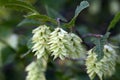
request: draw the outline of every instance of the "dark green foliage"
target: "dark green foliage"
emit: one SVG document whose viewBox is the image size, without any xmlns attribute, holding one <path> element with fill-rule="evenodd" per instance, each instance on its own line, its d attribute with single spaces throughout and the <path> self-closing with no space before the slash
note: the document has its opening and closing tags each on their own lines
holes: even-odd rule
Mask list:
<svg viewBox="0 0 120 80">
<path fill-rule="evenodd" d="M 103 51 L 104 47 L 104 46 L 107 42 L 107 40 L 110 34 L 108 31 L 105 35 L 97 38 L 92 38 L 92 41 L 95 45 L 94 50 L 98 56 L 97 57 L 98 61 L 102 59 L 104 55 Z"/>
<path fill-rule="evenodd" d="M 49 16 L 54 19 L 60 18 L 61 20 L 67 22 L 67 21 L 63 16 L 53 9 L 48 6 L 46 6 L 46 10 L 48 15 Z"/>
</svg>

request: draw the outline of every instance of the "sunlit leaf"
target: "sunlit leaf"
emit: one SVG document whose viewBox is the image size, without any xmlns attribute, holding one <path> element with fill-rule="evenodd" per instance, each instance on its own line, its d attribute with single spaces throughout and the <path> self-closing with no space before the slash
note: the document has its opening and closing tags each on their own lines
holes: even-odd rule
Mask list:
<svg viewBox="0 0 120 80">
<path fill-rule="evenodd" d="M 118 12 L 110 23 L 107 30 L 108 31 L 113 28 L 114 28 L 117 23 L 119 22 L 120 18 L 120 11 L 119 14 Z"/>
</svg>

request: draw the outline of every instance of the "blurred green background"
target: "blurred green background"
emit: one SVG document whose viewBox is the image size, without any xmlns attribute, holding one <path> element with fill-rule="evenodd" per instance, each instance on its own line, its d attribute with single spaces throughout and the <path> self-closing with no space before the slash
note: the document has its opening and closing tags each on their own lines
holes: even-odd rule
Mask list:
<svg viewBox="0 0 120 80">
<path fill-rule="evenodd" d="M 25 71 L 25 67 L 34 59 L 33 57 L 33 53 L 31 53 L 23 57 L 29 50 L 28 46 L 27 48 L 27 43 L 30 38 L 32 34 L 31 32 L 34 27 L 38 26 L 38 22 L 36 21 L 28 20 L 28 22 L 23 25 L 19 24 L 24 18 L 26 12 L 17 10 L 13 10 L 8 8 L 1 7 L 0 10 L 0 80 L 25 80 L 25 76 L 28 74 Z M 104 34 L 111 20 L 112 20 L 116 13 L 120 11 L 120 0 L 86 0 L 90 3 L 90 7 L 81 12 L 76 22 L 76 26 L 75 26 L 78 32 L 81 36 L 83 36 L 89 33 Z M 84 61 L 73 61 L 67 60 L 63 61 L 57 60 L 53 62 L 53 60 L 51 60 L 48 64 L 48 68 L 46 72 L 46 76 L 47 80 L 90 80 L 86 72 Z M 40 13 L 45 14 L 51 16 L 56 19 L 57 17 L 51 15 L 49 10 L 50 10 L 55 13 L 57 12 L 59 13 L 66 18 L 67 21 L 70 21 L 74 14 L 76 7 L 83 0 L 24 0 L 22 1 L 26 1 L 34 6 Z M 116 24 L 116 26 L 111 31 L 110 29 L 111 34 L 109 40 L 115 45 L 119 47 L 120 47 L 120 22 Z M 120 56 L 118 56 L 118 61 L 116 67 L 116 71 L 114 75 L 109 78 L 104 79 L 107 80 L 120 80 Z M 89 50 L 90 47 L 91 49 L 92 44 L 87 39 L 83 39 L 85 40 Z M 120 55 L 120 50 L 118 50 L 118 55 Z M 100 80 L 96 78 L 95 80 Z"/>
</svg>

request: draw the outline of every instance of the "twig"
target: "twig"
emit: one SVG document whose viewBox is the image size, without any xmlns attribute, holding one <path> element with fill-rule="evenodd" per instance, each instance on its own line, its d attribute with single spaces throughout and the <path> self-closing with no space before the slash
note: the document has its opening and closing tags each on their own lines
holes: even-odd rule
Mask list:
<svg viewBox="0 0 120 80">
<path fill-rule="evenodd" d="M 91 36 L 92 37 L 100 38 L 104 36 L 99 34 L 94 34 L 90 33 L 88 34 L 83 36 L 83 38 Z"/>
<path fill-rule="evenodd" d="M 66 20 L 60 19 L 62 18 L 57 18 L 57 20 L 61 21 L 59 22 L 68 23 L 68 21 Z M 57 21 L 57 22 L 58 22 L 58 21 Z"/>
<path fill-rule="evenodd" d="M 33 50 L 28 50 L 28 51 L 19 57 L 23 58 L 31 52 Z"/>
<path fill-rule="evenodd" d="M 57 19 L 58 27 L 60 27 L 60 20 L 62 19 L 58 18 Z"/>
<path fill-rule="evenodd" d="M 74 59 L 69 57 L 66 57 L 66 59 L 74 61 L 85 61 L 85 58 L 78 58 Z"/>
</svg>

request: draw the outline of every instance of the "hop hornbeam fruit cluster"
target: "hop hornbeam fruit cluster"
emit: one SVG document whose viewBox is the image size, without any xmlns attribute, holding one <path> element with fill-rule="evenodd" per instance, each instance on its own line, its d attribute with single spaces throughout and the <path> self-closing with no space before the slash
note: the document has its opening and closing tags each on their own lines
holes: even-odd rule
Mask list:
<svg viewBox="0 0 120 80">
<path fill-rule="evenodd" d="M 46 80 L 44 73 L 46 71 L 47 63 L 47 57 L 43 57 L 45 58 L 38 59 L 35 61 L 34 61 L 31 63 L 26 67 L 26 72 L 27 70 L 28 74 L 26 78 L 26 80 Z"/>
<path fill-rule="evenodd" d="M 104 51 L 103 49 L 104 55 L 104 56 L 99 62 L 97 59 L 97 55 L 93 50 L 92 48 L 89 52 L 88 50 L 88 56 L 86 60 L 87 72 L 88 73 L 91 80 L 93 80 L 96 75 L 101 79 L 99 80 L 102 80 L 102 77 L 106 77 L 111 76 L 115 71 L 116 59 L 117 55 L 116 57 L 116 52 L 112 47 L 111 45 L 104 45 Z"/>
<path fill-rule="evenodd" d="M 52 33 L 49 28 L 49 27 L 45 26 L 47 25 L 44 25 L 40 26 L 33 30 L 33 32 L 32 43 L 34 44 L 32 48 L 32 52 L 35 52 L 35 56 L 37 56 L 37 60 L 32 62 L 32 63 L 27 66 L 26 70 L 28 73 L 27 78 L 26 76 L 26 80 L 46 80 L 44 74 L 44 73 L 46 69 L 47 63 L 47 61 L 46 56 L 48 59 L 49 54 L 50 55 L 54 56 L 54 59 L 59 58 L 62 60 L 64 60 L 66 56 L 67 57 L 76 58 L 80 58 L 80 56 L 83 56 L 86 50 L 84 48 L 81 44 L 82 40 L 76 35 L 73 33 L 69 33 L 65 31 L 61 28 L 56 28 Z"/>
<path fill-rule="evenodd" d="M 69 34 L 70 35 L 70 41 L 72 43 L 72 48 L 70 49 L 71 51 L 69 53 L 71 53 L 69 57 L 73 58 L 73 59 L 76 59 L 76 58 L 80 57 L 80 58 L 84 58 L 85 56 L 86 51 L 85 48 L 83 47 L 83 45 L 80 45 L 82 43 L 82 40 L 78 36 L 72 33 Z M 73 54 L 74 52 L 75 54 Z M 75 48 L 74 47 L 75 47 Z M 72 53 L 71 52 L 72 52 Z M 81 53 L 81 54 L 80 53 Z"/>
<path fill-rule="evenodd" d="M 32 40 L 33 44 L 34 44 L 32 48 L 32 52 L 35 52 L 35 56 L 37 56 L 37 60 L 35 61 L 34 61 L 26 67 L 26 72 L 27 70 L 28 74 L 26 78 L 26 80 L 46 80 L 44 73 L 46 71 L 48 56 L 48 51 L 49 47 L 47 43 L 48 43 L 48 39 L 50 32 L 49 27 L 48 27 L 44 25 L 42 26 L 41 26 L 33 30 L 33 34 L 34 34 L 32 38 Z"/>
<path fill-rule="evenodd" d="M 32 48 L 32 51 L 35 52 L 35 56 L 36 55 L 38 59 L 42 57 L 43 55 L 47 55 L 47 54 L 49 47 L 47 43 L 48 43 L 48 40 L 50 32 L 49 27 L 45 26 L 47 25 L 43 25 L 41 26 L 37 27 L 39 28 L 34 29 L 32 33 L 34 34 L 32 38 L 32 41 L 34 44 Z"/>
<path fill-rule="evenodd" d="M 33 30 L 33 34 L 32 41 L 34 44 L 32 48 L 32 51 L 35 52 L 35 56 L 36 55 L 38 59 L 45 55 L 50 55 L 54 56 L 54 59 L 58 58 L 58 57 L 63 60 L 66 58 L 64 57 L 78 58 L 85 53 L 85 50 L 81 44 L 82 40 L 76 35 L 73 33 L 69 33 L 65 31 L 61 28 L 56 28 L 52 33 L 49 28 L 50 27 L 45 26 L 47 25 L 44 25 L 40 26 L 37 28 Z"/>
<path fill-rule="evenodd" d="M 71 58 L 75 59 L 78 58 L 85 57 L 86 50 L 85 49 L 81 43 L 82 43 L 82 39 L 73 33 L 69 33 L 64 30 L 61 28 L 55 28 L 54 32 L 53 30 L 52 32 L 46 25 L 42 25 L 33 30 L 32 44 L 33 42 L 32 52 L 34 52 L 36 57 L 37 57 L 37 60 L 32 62 L 32 63 L 27 66 L 26 70 L 28 73 L 26 80 L 46 80 L 44 74 L 44 73 L 46 70 L 47 64 L 47 60 L 49 55 L 53 56 L 53 59 L 60 58 L 62 60 L 64 60 L 67 56 L 67 58 Z M 96 75 L 102 80 L 103 77 L 111 76 L 115 71 L 116 59 L 116 52 L 111 45 L 107 44 L 108 45 L 104 45 L 104 50 L 103 48 L 104 55 L 102 59 L 98 61 L 97 56 L 98 56 L 96 52 L 94 52 L 94 48 L 88 51 L 88 56 L 86 60 L 87 72 L 88 73 L 91 80 L 93 80 Z"/>
</svg>

